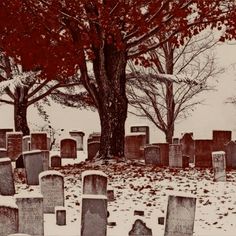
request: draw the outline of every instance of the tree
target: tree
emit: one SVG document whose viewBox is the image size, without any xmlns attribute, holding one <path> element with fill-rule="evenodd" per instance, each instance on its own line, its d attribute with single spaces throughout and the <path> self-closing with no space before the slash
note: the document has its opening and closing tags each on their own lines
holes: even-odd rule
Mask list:
<svg viewBox="0 0 236 236">
<path fill-rule="evenodd" d="M 81 81 L 91 97 L 98 111 L 101 125 L 101 136 L 100 157 L 107 158 L 115 156 L 120 157 L 124 156 L 124 126 L 127 115 L 126 78 L 126 67 L 128 59 L 133 59 L 143 64 L 149 65 L 142 55 L 161 46 L 166 41 L 170 41 L 178 45 L 183 44 L 184 40 L 193 34 L 197 34 L 205 29 L 209 24 L 212 28 L 227 26 L 225 37 L 229 39 L 235 35 L 234 21 L 235 11 L 235 1 L 211 0 L 198 1 L 194 0 L 153 0 L 149 1 L 143 0 L 121 0 L 117 2 L 109 0 L 80 0 L 76 1 L 66 0 L 51 0 L 47 1 L 41 0 L 32 1 L 14 0 L 10 2 L 6 0 L 2 0 L 0 4 L 0 47 L 9 54 L 19 59 L 26 70 L 40 68 L 43 74 L 49 78 L 56 74 L 67 75 L 73 75 L 79 68 L 81 76 Z M 152 44 L 147 43 L 158 34 L 162 34 L 168 31 L 168 36 L 164 41 L 152 40 Z M 93 77 L 89 76 L 87 60 L 91 61 L 93 68 Z"/>
</svg>

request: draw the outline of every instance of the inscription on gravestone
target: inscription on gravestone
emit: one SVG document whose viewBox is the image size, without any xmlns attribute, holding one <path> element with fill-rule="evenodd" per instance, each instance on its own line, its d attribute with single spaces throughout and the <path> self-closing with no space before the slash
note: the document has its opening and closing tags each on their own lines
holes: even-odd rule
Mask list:
<svg viewBox="0 0 236 236">
<path fill-rule="evenodd" d="M 146 146 L 144 147 L 144 151 L 145 163 L 147 164 L 151 164 L 155 165 L 160 166 L 162 165 L 161 161 L 160 152 L 160 148 L 158 146 L 152 145 L 148 145 L 150 146 Z"/>
<path fill-rule="evenodd" d="M 183 167 L 183 163 L 182 152 L 181 145 L 179 144 L 170 144 L 169 147 L 169 166 L 172 167 L 182 168 Z"/>
</svg>

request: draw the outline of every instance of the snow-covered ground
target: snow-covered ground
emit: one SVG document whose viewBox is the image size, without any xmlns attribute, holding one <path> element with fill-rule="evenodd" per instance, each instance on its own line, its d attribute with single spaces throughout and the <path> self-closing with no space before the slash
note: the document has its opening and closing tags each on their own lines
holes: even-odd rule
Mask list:
<svg viewBox="0 0 236 236">
<path fill-rule="evenodd" d="M 78 157 L 75 161 L 71 159 L 63 160 L 63 167 L 58 169 L 65 177 L 65 204 L 67 211 L 67 226 L 56 226 L 56 218 L 54 214 L 45 214 L 45 236 L 80 236 L 80 230 L 81 185 L 81 173 L 86 170 L 103 170 L 108 176 L 109 184 L 109 188 L 113 188 L 115 192 L 115 201 L 108 203 L 108 210 L 110 214 L 107 222 L 116 222 L 116 226 L 108 226 L 108 236 L 127 236 L 137 216 L 134 216 L 134 210 L 144 210 L 144 216 L 139 216 L 153 232 L 153 236 L 160 236 L 164 235 L 164 225 L 158 225 L 158 217 L 166 216 L 167 199 L 168 195 L 179 194 L 191 194 L 197 197 L 196 215 L 194 229 L 194 236 L 236 236 L 236 171 L 227 172 L 227 182 L 213 182 L 213 174 L 210 169 L 202 170 L 197 170 L 193 168 L 189 168 L 184 170 L 175 170 L 167 168 L 161 168 L 150 166 L 145 166 L 144 163 L 117 163 L 105 165 L 99 165 L 95 163 L 78 163 L 84 160 L 86 156 L 85 152 L 79 151 Z M 19 193 L 38 191 L 39 187 L 30 187 L 23 183 L 21 178 L 16 174 L 16 191 Z M 73 165 L 74 161 L 77 164 Z"/>
</svg>

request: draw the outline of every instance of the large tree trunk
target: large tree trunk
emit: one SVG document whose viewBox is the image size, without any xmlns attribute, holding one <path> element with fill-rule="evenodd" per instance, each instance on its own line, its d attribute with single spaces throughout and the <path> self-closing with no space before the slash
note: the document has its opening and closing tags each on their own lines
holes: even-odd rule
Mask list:
<svg viewBox="0 0 236 236">
<path fill-rule="evenodd" d="M 23 134 L 23 136 L 31 134 L 28 126 L 27 117 L 27 113 L 28 103 L 27 99 L 28 89 L 24 87 L 22 88 L 16 88 L 15 94 L 14 111 L 14 119 L 15 131 L 21 131 Z"/>
</svg>

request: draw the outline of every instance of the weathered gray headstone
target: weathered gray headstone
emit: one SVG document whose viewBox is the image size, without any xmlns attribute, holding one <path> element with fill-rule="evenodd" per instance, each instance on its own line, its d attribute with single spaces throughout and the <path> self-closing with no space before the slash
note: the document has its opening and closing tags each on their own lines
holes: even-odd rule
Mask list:
<svg viewBox="0 0 236 236">
<path fill-rule="evenodd" d="M 212 166 L 212 155 L 211 157 L 213 141 L 211 140 L 195 140 L 195 167 L 207 168 L 211 168 Z"/>
<path fill-rule="evenodd" d="M 31 133 L 31 150 L 48 150 L 47 135 L 47 133 L 43 132 L 33 132 L 35 133 Z"/>
<path fill-rule="evenodd" d="M 93 160 L 93 159 L 96 155 L 98 153 L 100 146 L 100 142 L 98 141 L 92 141 L 88 143 L 87 144 L 87 150 L 88 156 L 88 160 Z"/>
<path fill-rule="evenodd" d="M 196 202 L 196 198 L 191 197 L 173 196 L 169 196 L 168 201 L 167 211 L 166 218 L 165 231 L 164 236 L 192 236 L 193 234 L 194 222 L 195 218 Z"/>
<path fill-rule="evenodd" d="M 169 147 L 169 166 L 174 168 L 178 167 L 176 168 L 182 168 L 183 166 L 183 160 L 182 153 L 182 149 L 180 144 L 170 144 Z"/>
<path fill-rule="evenodd" d="M 146 225 L 141 219 L 137 219 L 134 223 L 130 232 L 129 231 L 129 236 L 152 236 L 152 230 L 146 226 Z"/>
<path fill-rule="evenodd" d="M 23 154 L 23 158 L 26 171 L 26 176 L 27 184 L 30 185 L 39 185 L 39 175 L 43 170 L 43 155 L 41 151 L 39 150 L 33 150 L 35 151 L 24 152 Z"/>
<path fill-rule="evenodd" d="M 132 133 L 145 133 L 146 135 L 146 144 L 149 144 L 150 137 L 149 130 L 149 126 L 131 126 L 130 131 Z"/>
<path fill-rule="evenodd" d="M 44 234 L 44 225 L 43 204 L 43 195 L 34 193 L 30 193 L 26 192 L 28 193 L 24 195 L 23 194 L 16 196 L 16 204 L 18 205 L 19 213 L 19 232 L 27 234 L 34 236 L 43 236 Z"/>
<path fill-rule="evenodd" d="M 190 163 L 194 163 L 194 157 L 195 151 L 194 144 L 193 133 L 184 133 L 181 139 L 180 138 L 180 142 L 182 146 L 182 152 L 183 156 L 187 156 L 189 157 L 189 161 Z"/>
<path fill-rule="evenodd" d="M 159 147 L 155 145 L 147 145 L 149 146 L 144 146 L 144 154 L 145 162 L 146 164 L 150 164 L 160 166 L 162 166 L 160 152 L 160 147 Z"/>
<path fill-rule="evenodd" d="M 107 196 L 107 175 L 101 171 L 95 170 L 87 170 L 89 171 L 84 171 L 82 174 L 82 180 L 83 192 L 81 193 L 85 194 L 102 195 Z"/>
<path fill-rule="evenodd" d="M 30 139 L 30 135 L 26 135 L 28 136 L 23 136 L 22 143 L 22 151 L 25 152 L 26 151 L 30 151 L 30 146 L 29 145 Z"/>
<path fill-rule="evenodd" d="M 21 155 L 22 151 L 22 139 L 23 135 L 22 132 L 8 132 L 10 133 L 6 133 L 7 141 L 7 157 L 14 161 Z"/>
<path fill-rule="evenodd" d="M 8 236 L 9 234 L 13 234 L 18 232 L 18 208 L 16 204 L 15 203 L 15 199 L 11 198 L 13 197 L 4 196 L 0 196 L 0 235 L 3 236 Z"/>
<path fill-rule="evenodd" d="M 39 180 L 41 192 L 43 196 L 43 203 L 44 213 L 54 213 L 55 211 L 55 207 L 58 206 L 64 206 L 64 178 L 62 174 L 60 172 L 51 170 L 53 171 L 45 171 L 39 174 Z"/>
<path fill-rule="evenodd" d="M 212 151 L 225 151 L 225 146 L 230 140 L 231 142 L 232 137 L 232 133 L 231 131 L 219 130 L 213 130 L 213 144 Z"/>
<path fill-rule="evenodd" d="M 232 169 L 230 168 L 236 169 L 236 143 L 235 141 L 231 141 L 227 143 L 225 148 L 226 150 L 226 167 L 230 169 Z"/>
<path fill-rule="evenodd" d="M 76 140 L 71 138 L 66 138 L 68 139 L 62 139 L 60 143 L 60 154 L 61 158 L 71 158 L 76 159 L 77 157 L 77 153 Z"/>
<path fill-rule="evenodd" d="M 9 128 L 5 129 L 0 129 L 0 148 L 7 148 L 6 141 L 6 133 L 9 132 L 13 132 L 13 129 Z"/>
<path fill-rule="evenodd" d="M 214 173 L 214 181 L 218 182 L 221 181 L 226 181 L 226 169 L 225 152 L 223 151 L 215 151 L 217 152 L 212 152 L 212 161 Z"/>
<path fill-rule="evenodd" d="M 42 155 L 43 167 L 44 172 L 45 171 L 49 169 L 49 156 L 50 154 L 48 150 L 41 150 Z"/>
<path fill-rule="evenodd" d="M 83 150 L 83 138 L 85 134 L 83 133 L 85 132 L 79 131 L 71 131 L 68 133 L 72 136 L 71 137 L 75 139 L 77 143 L 77 150 Z"/>
<path fill-rule="evenodd" d="M 47 150 L 50 150 L 51 146 L 51 138 L 49 137 L 47 137 Z"/>
<path fill-rule="evenodd" d="M 52 168 L 57 167 L 61 167 L 61 157 L 58 155 L 54 155 L 50 157 L 51 161 L 51 166 Z"/>
<path fill-rule="evenodd" d="M 13 176 L 12 167 L 10 158 L 0 158 L 0 195 L 10 196 L 15 194 L 15 188 Z"/>
<path fill-rule="evenodd" d="M 66 225 L 66 208 L 64 207 L 55 207 L 56 220 L 56 224 L 59 225 Z"/>
<path fill-rule="evenodd" d="M 7 150 L 4 148 L 0 148 L 0 158 L 4 158 L 7 157 Z"/>
</svg>

